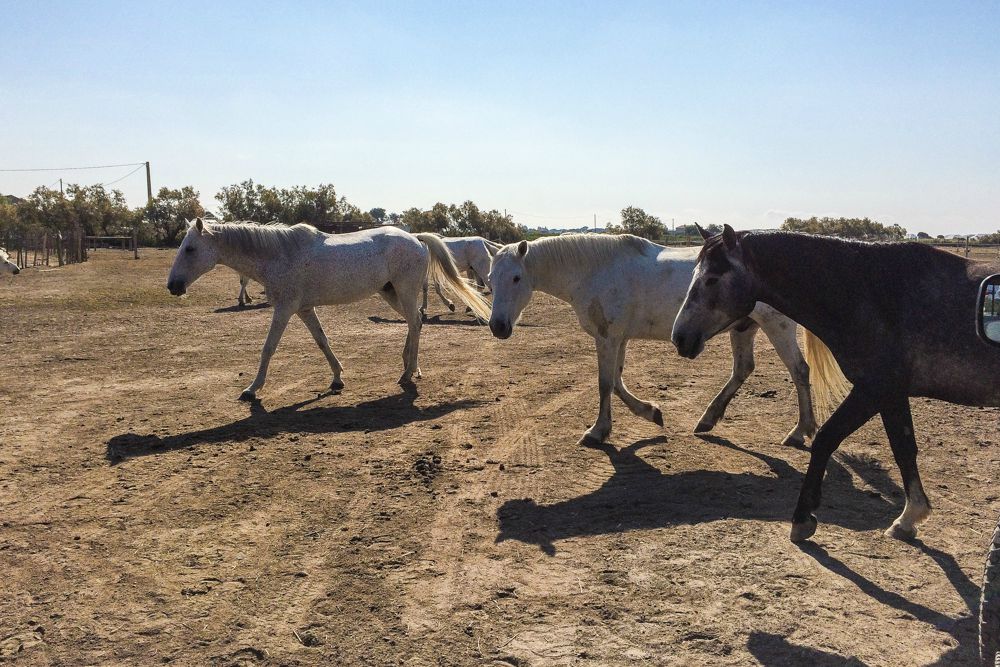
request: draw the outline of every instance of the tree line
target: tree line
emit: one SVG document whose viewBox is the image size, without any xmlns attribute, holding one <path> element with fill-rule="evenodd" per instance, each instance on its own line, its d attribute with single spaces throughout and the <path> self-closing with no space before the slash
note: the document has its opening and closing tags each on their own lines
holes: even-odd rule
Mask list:
<svg viewBox="0 0 1000 667">
<path fill-rule="evenodd" d="M 867 218 L 852 218 L 812 217 L 807 219 L 787 218 L 781 226 L 782 230 L 808 233 L 871 241 L 900 241 L 906 238 L 908 230 L 898 225 L 885 225 Z M 620 223 L 607 225 L 608 233 L 629 233 L 656 241 L 667 239 L 672 235 L 699 236 L 696 225 L 681 225 L 670 231 L 658 218 L 647 213 L 641 208 L 630 206 L 622 210 Z M 714 234 L 722 231 L 722 226 L 717 224 L 703 226 L 707 232 Z"/>
<path fill-rule="evenodd" d="M 177 246 L 185 231 L 187 220 L 206 215 L 198 190 L 190 186 L 160 189 L 148 206 L 130 208 L 120 190 L 107 190 L 103 185 L 69 185 L 64 192 L 41 186 L 24 198 L 0 195 L 0 239 L 33 239 L 47 233 L 69 234 L 77 230 L 88 236 L 129 236 L 136 233 L 142 246 Z M 297 186 L 289 188 L 269 187 L 247 180 L 223 188 L 215 195 L 222 221 L 245 220 L 294 224 L 302 222 L 336 231 L 377 226 L 383 224 L 403 224 L 414 232 L 431 231 L 448 236 L 477 235 L 505 243 L 523 239 L 526 228 L 513 222 L 512 217 L 494 210 L 484 211 L 471 201 L 455 204 L 436 203 L 429 211 L 412 208 L 394 214 L 379 206 L 365 211 L 338 194 L 332 184 L 321 184 L 317 187 Z"/>
<path fill-rule="evenodd" d="M 808 219 L 787 218 L 781 226 L 783 230 L 869 241 L 903 241 L 907 236 L 907 230 L 898 224 L 886 225 L 867 218 L 840 218 L 825 217 L 819 218 L 814 216 Z"/>
</svg>

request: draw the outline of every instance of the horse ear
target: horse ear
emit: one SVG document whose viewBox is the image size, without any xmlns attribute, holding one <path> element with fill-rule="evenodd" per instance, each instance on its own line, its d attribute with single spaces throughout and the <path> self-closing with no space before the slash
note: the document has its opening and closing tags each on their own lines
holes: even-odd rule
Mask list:
<svg viewBox="0 0 1000 667">
<path fill-rule="evenodd" d="M 703 240 L 707 241 L 712 235 L 710 234 L 704 229 L 696 222 L 694 224 L 697 230 L 703 239 Z"/>
<path fill-rule="evenodd" d="M 204 225 L 202 220 L 199 216 L 195 221 L 195 226 L 200 234 L 204 231 Z"/>
<path fill-rule="evenodd" d="M 528 250 L 528 244 L 527 240 L 523 240 L 518 243 L 517 250 L 517 255 L 520 257 L 524 257 Z"/>
<path fill-rule="evenodd" d="M 738 247 L 739 243 L 736 233 L 729 224 L 725 224 L 723 231 L 723 240 L 727 249 L 730 250 L 734 250 Z"/>
</svg>

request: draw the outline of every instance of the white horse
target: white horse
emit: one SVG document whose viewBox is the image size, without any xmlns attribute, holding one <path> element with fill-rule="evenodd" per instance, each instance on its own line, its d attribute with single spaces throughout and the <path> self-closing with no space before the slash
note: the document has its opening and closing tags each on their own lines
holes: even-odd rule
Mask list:
<svg viewBox="0 0 1000 667">
<path fill-rule="evenodd" d="M 343 389 L 342 366 L 332 351 L 314 308 L 321 305 L 346 304 L 377 293 L 408 321 L 408 332 L 403 352 L 404 369 L 398 383 L 408 385 L 421 376 L 417 361 L 421 320 L 418 300 L 422 284 L 429 272 L 435 279 L 446 282 L 482 319 L 488 317 L 489 303 L 461 278 L 446 247 L 434 234 L 411 234 L 390 226 L 331 236 L 303 223 L 291 227 L 250 223 L 210 224 L 198 219 L 189 227 L 170 272 L 167 287 L 173 295 L 181 295 L 199 277 L 220 263 L 263 285 L 274 308 L 257 375 L 239 398 L 252 401 L 265 382 L 268 364 L 292 315 L 299 315 L 328 360 L 333 373 L 330 390 Z"/>
<path fill-rule="evenodd" d="M 0 275 L 7 274 L 15 275 L 20 273 L 20 269 L 14 262 L 10 260 L 9 256 L 5 248 L 0 248 Z"/>
<path fill-rule="evenodd" d="M 449 250 L 454 258 L 456 266 L 460 271 L 464 271 L 469 278 L 476 281 L 481 287 L 487 287 L 492 258 L 502 246 L 479 236 L 467 237 L 439 237 Z M 448 307 L 451 312 L 455 311 L 455 304 L 443 294 L 439 283 L 435 281 L 434 288 L 441 301 Z M 422 315 L 426 317 L 429 281 L 425 281 L 423 288 L 423 304 L 421 308 Z"/>
<path fill-rule="evenodd" d="M 494 292 L 490 328 L 496 338 L 507 339 L 535 289 L 564 300 L 572 306 L 583 329 L 595 339 L 598 353 L 600 407 L 596 423 L 585 433 L 579 444 L 603 443 L 611 431 L 611 396 L 612 390 L 634 414 L 663 426 L 661 408 L 631 394 L 621 379 L 629 339 L 670 340 L 673 323 L 685 297 L 700 248 L 668 248 L 631 235 L 569 235 L 507 245 L 494 257 L 490 281 Z M 796 324 L 768 306 L 759 304 L 749 316 L 729 327 L 734 362 L 732 376 L 701 417 L 694 432 L 710 431 L 722 417 L 728 404 L 754 368 L 753 345 L 758 328 L 762 328 L 791 374 L 798 394 L 799 414 L 797 426 L 785 437 L 783 444 L 799 446 L 817 430 L 809 388 L 809 370 L 796 342 Z"/>
</svg>

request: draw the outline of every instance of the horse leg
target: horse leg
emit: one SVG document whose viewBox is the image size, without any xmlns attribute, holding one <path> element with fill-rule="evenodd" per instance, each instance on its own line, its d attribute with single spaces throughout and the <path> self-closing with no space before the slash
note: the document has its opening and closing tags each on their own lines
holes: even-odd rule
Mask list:
<svg viewBox="0 0 1000 667">
<path fill-rule="evenodd" d="M 244 276 L 240 276 L 240 293 L 238 298 L 238 302 L 241 307 L 245 306 L 253 301 L 247 290 L 247 287 L 250 279 Z"/>
<path fill-rule="evenodd" d="M 664 426 L 662 413 L 658 405 L 644 401 L 631 394 L 624 384 L 622 376 L 626 354 L 628 339 L 621 341 L 618 351 L 615 373 L 615 381 L 614 392 L 634 414 L 655 423 L 661 427 Z"/>
<path fill-rule="evenodd" d="M 434 281 L 435 290 L 437 294 L 441 300 L 448 308 L 451 312 L 455 312 L 455 304 L 444 295 L 441 288 L 440 282 Z"/>
<path fill-rule="evenodd" d="M 880 407 L 870 394 L 859 390 L 856 385 L 842 403 L 819 429 L 812 443 L 810 460 L 793 517 L 790 537 L 792 541 L 806 540 L 815 533 L 817 522 L 816 517 L 811 513 L 819 507 L 821 500 L 821 486 L 830 457 L 844 439 L 859 428 L 879 411 Z"/>
<path fill-rule="evenodd" d="M 427 315 L 426 314 L 428 302 L 428 280 L 429 279 L 425 278 L 422 288 L 422 293 L 423 297 L 422 306 L 420 309 L 422 319 L 426 319 Z"/>
<path fill-rule="evenodd" d="M 909 400 L 905 397 L 900 397 L 881 411 L 882 418 L 894 457 L 902 477 L 906 498 L 903 512 L 885 532 L 887 536 L 899 539 L 913 539 L 917 533 L 917 525 L 926 519 L 931 513 L 930 504 L 922 486 L 917 466 L 917 445 L 915 439 Z"/>
<path fill-rule="evenodd" d="M 262 350 L 258 372 L 251 385 L 244 390 L 240 396 L 240 400 L 255 400 L 257 391 L 264 385 L 270 360 L 274 353 L 285 329 L 294 311 L 292 309 L 276 307 L 273 314 L 271 325 Z"/>
<path fill-rule="evenodd" d="M 298 312 L 298 316 L 306 326 L 312 335 L 315 341 L 325 356 L 333 372 L 333 379 L 330 385 L 330 390 L 337 391 L 344 388 L 344 384 L 341 380 L 341 375 L 343 368 L 340 362 L 330 348 L 328 339 L 316 314 L 313 308 L 308 308 Z"/>
<path fill-rule="evenodd" d="M 761 327 L 773 346 L 777 354 L 790 373 L 797 393 L 799 412 L 798 423 L 786 436 L 781 444 L 799 447 L 804 446 L 805 437 L 814 435 L 817 429 L 809 383 L 809 368 L 798 345 L 796 334 L 797 327 L 786 317 L 779 321 L 763 321 Z"/>
<path fill-rule="evenodd" d="M 710 431 L 718 422 L 722 418 L 729 403 L 754 369 L 754 341 L 759 325 L 751 320 L 747 320 L 748 324 L 742 330 L 735 328 L 730 331 L 730 335 L 733 360 L 733 371 L 729 380 L 705 411 L 694 430 L 695 434 Z"/>
<path fill-rule="evenodd" d="M 599 375 L 599 394 L 600 400 L 598 417 L 594 425 L 586 431 L 578 444 L 586 446 L 593 446 L 602 444 L 611 431 L 611 394 L 615 384 L 615 373 L 618 356 L 618 345 L 608 339 L 600 338 L 597 342 L 598 365 Z"/>
<path fill-rule="evenodd" d="M 401 310 L 408 324 L 408 330 L 403 352 L 404 371 L 398 381 L 400 385 L 411 385 L 413 378 L 419 379 L 422 375 L 419 368 L 418 361 L 419 339 L 423 323 L 417 298 L 418 289 L 408 290 L 403 286 L 397 286 L 397 294 Z"/>
</svg>

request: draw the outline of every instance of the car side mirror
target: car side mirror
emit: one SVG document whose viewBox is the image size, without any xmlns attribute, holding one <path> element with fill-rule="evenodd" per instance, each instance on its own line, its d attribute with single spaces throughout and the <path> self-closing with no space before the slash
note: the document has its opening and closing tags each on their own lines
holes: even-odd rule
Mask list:
<svg viewBox="0 0 1000 667">
<path fill-rule="evenodd" d="M 1000 274 L 994 274 L 983 281 L 980 287 L 977 303 L 976 314 L 977 312 L 976 329 L 981 339 L 994 346 L 1000 346 Z"/>
</svg>

